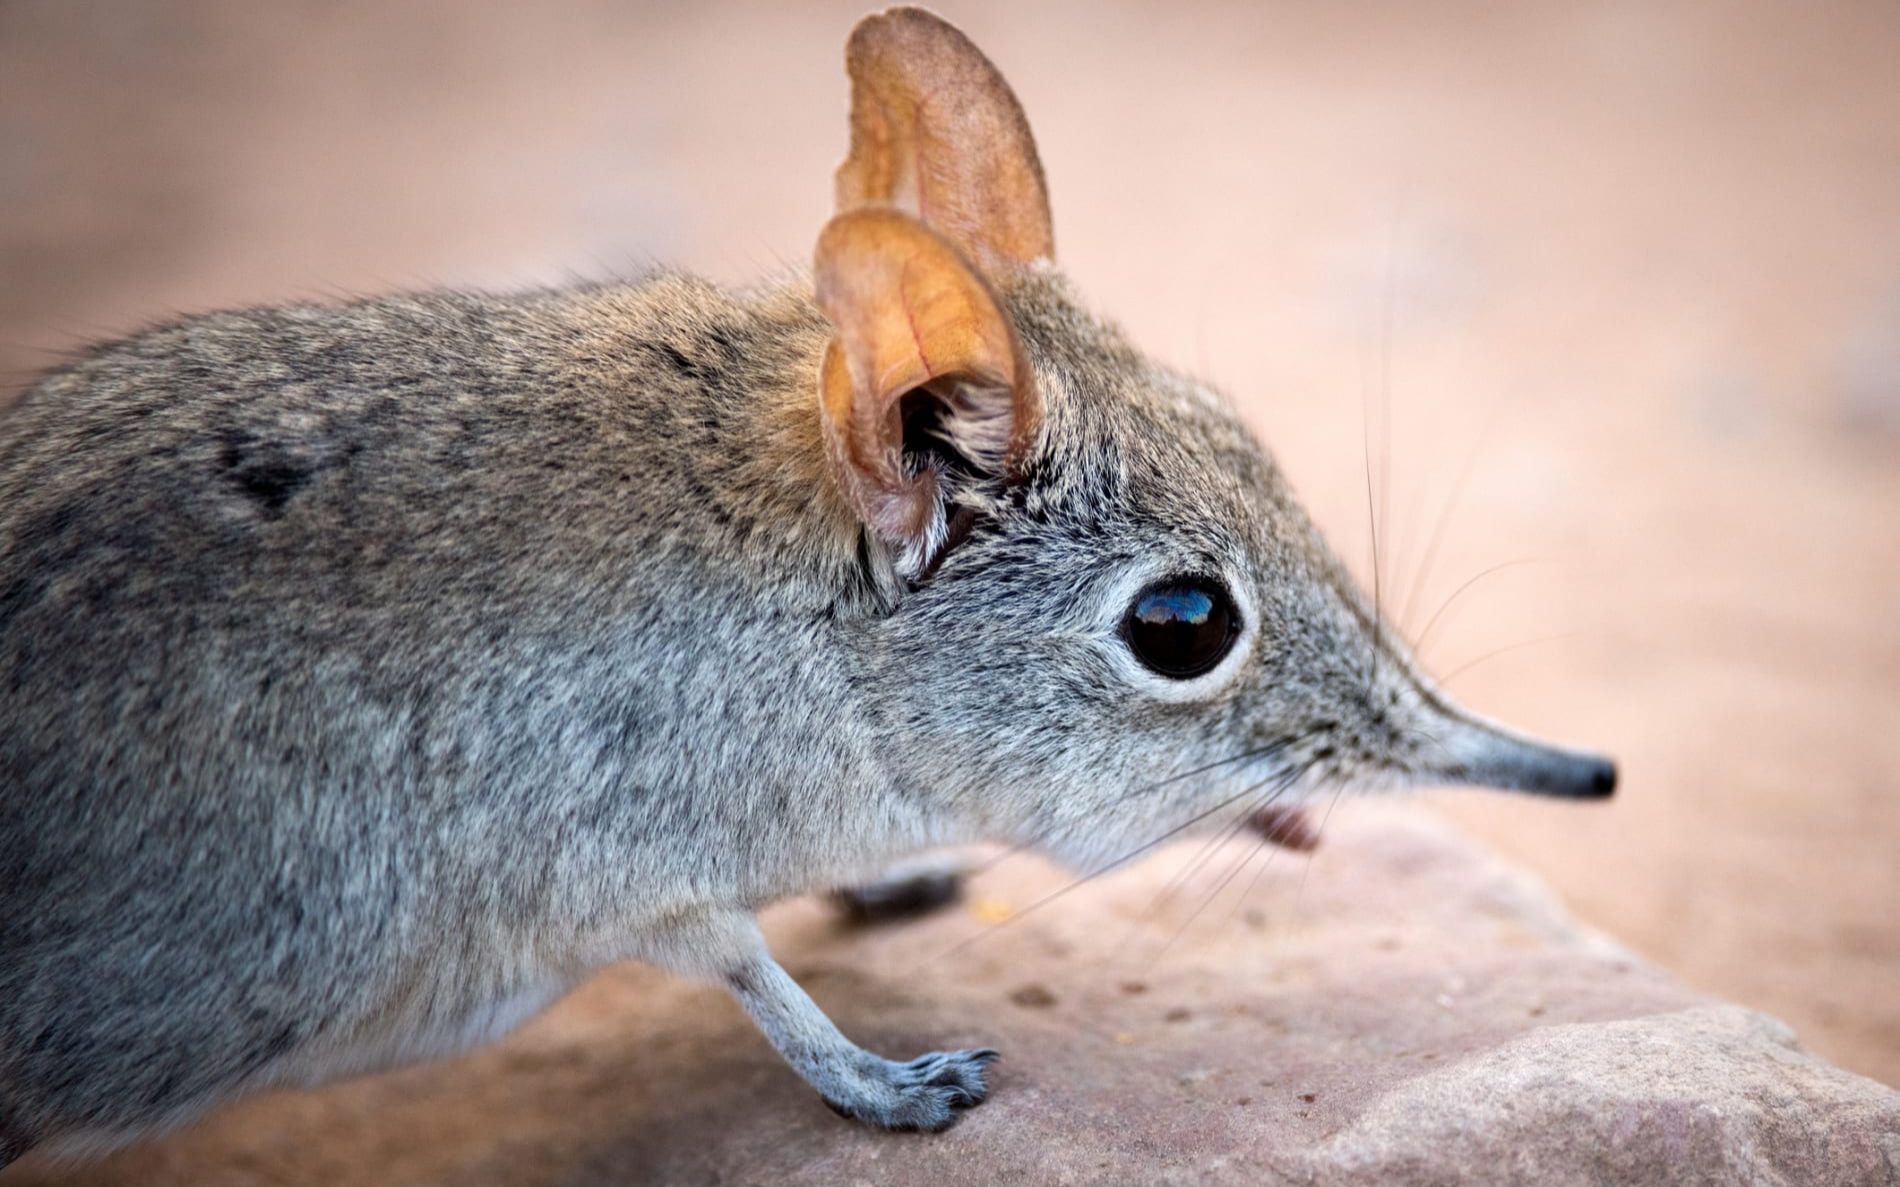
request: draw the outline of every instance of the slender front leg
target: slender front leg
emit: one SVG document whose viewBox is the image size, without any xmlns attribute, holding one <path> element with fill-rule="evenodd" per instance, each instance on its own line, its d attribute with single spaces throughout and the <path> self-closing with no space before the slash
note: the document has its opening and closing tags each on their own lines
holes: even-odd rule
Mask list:
<svg viewBox="0 0 1900 1187">
<path fill-rule="evenodd" d="M 772 959 L 751 917 L 737 914 L 700 919 L 678 929 L 649 955 L 657 962 L 683 972 L 719 975 L 776 1050 L 841 1115 L 892 1130 L 937 1132 L 954 1124 L 958 1111 L 981 1103 L 987 1095 L 984 1070 L 998 1053 L 985 1049 L 930 1053 L 907 1062 L 890 1061 L 857 1046 L 845 1037 L 794 980 Z"/>
<path fill-rule="evenodd" d="M 980 1103 L 986 1098 L 985 1067 L 998 1056 L 993 1049 L 930 1053 L 904 1063 L 885 1059 L 852 1044 L 782 968 L 762 948 L 754 960 L 727 975 L 727 984 L 773 1046 L 817 1091 L 834 1112 L 891 1130 L 937 1132 L 955 1123 L 957 1111 Z"/>
</svg>

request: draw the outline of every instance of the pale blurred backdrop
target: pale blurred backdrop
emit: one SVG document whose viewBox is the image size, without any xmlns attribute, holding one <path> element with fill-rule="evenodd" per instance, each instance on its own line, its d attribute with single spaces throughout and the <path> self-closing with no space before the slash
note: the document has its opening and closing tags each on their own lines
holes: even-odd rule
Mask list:
<svg viewBox="0 0 1900 1187">
<path fill-rule="evenodd" d="M 1900 195 L 1900 4 L 1868 3 L 944 3 L 938 5 L 997 60 L 1027 105 L 1051 180 L 1060 257 L 1087 294 L 1153 351 L 1224 386 L 1277 454 L 1338 546 L 1370 580 L 1368 474 L 1378 521 L 1383 601 L 1414 635 L 1473 576 L 1424 641 L 1428 662 L 1476 707 L 1624 760 L 1619 798 L 1597 807 L 1454 792 L 1432 802 L 1549 880 L 1584 917 L 1699 986 L 1775 1013 L 1845 1066 L 1900 1084 Z M 829 206 L 829 172 L 843 148 L 842 41 L 863 2 L 662 5 L 631 2 L 174 3 L 0 0 L 0 379 L 12 390 L 73 346 L 185 310 L 431 285 L 509 286 L 629 273 L 661 260 L 739 283 L 803 260 Z"/>
</svg>

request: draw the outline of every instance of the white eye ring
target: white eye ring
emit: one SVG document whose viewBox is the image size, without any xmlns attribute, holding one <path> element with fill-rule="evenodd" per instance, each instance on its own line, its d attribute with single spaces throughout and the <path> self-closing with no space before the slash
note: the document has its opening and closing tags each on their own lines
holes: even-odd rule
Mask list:
<svg viewBox="0 0 1900 1187">
<path fill-rule="evenodd" d="M 1215 700 L 1233 684 L 1253 651 L 1258 632 L 1258 615 L 1246 586 L 1228 570 L 1186 565 L 1178 567 L 1157 566 L 1123 574 L 1109 587 L 1094 637 L 1107 651 L 1115 669 L 1138 693 L 1168 703 L 1189 703 Z M 1210 669 L 1192 677 L 1180 678 L 1161 674 L 1142 662 L 1133 652 L 1123 630 L 1132 604 L 1146 592 L 1192 571 L 1206 573 L 1223 586 L 1239 619 L 1239 629 L 1221 659 Z"/>
</svg>

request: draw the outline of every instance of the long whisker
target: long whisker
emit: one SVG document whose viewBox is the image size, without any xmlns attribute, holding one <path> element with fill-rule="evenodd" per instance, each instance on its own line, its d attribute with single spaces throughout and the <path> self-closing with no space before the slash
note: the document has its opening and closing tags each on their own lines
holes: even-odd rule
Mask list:
<svg viewBox="0 0 1900 1187">
<path fill-rule="evenodd" d="M 1393 364 L 1397 294 L 1396 261 L 1400 231 L 1399 213 L 1394 212 L 1388 231 L 1386 250 L 1384 286 L 1380 331 L 1380 440 L 1379 511 L 1377 521 L 1385 526 L 1389 542 L 1392 526 L 1390 503 L 1391 491 L 1391 428 L 1393 397 Z M 1383 599 L 1378 570 L 1381 566 L 1378 543 L 1375 538 L 1375 609 Z"/>
<path fill-rule="evenodd" d="M 1362 458 L 1364 475 L 1372 574 L 1372 590 L 1374 597 L 1374 613 L 1372 619 L 1373 644 L 1369 651 L 1365 685 L 1365 698 L 1369 704 L 1377 681 L 1378 656 L 1381 650 L 1382 627 L 1380 553 L 1378 518 L 1374 497 L 1369 452 L 1370 417 L 1367 400 L 1362 394 Z"/>
<path fill-rule="evenodd" d="M 1270 868 L 1278 854 L 1276 845 L 1276 851 L 1268 853 L 1267 860 L 1259 865 L 1239 896 L 1229 914 L 1230 920 L 1236 915 L 1249 898 L 1268 868 Z M 1309 773 L 1315 764 L 1309 761 L 1301 767 L 1300 774 L 1302 778 Z M 1263 837 L 1263 841 L 1271 840 L 1269 836 Z"/>
<path fill-rule="evenodd" d="M 1158 781 L 1124 794 L 1114 802 L 1120 803 L 1159 788 L 1242 761 L 1271 756 L 1312 737 L 1318 731 L 1308 730 L 1242 752 L 1228 758 L 1211 761 L 1186 771 L 1171 775 Z"/>
<path fill-rule="evenodd" d="M 1230 920 L 1239 913 L 1250 897 L 1267 870 L 1272 866 L 1278 854 L 1278 847 L 1267 853 L 1267 859 L 1257 867 L 1235 902 L 1229 913 Z M 1263 847 L 1269 838 L 1263 838 Z"/>
<path fill-rule="evenodd" d="M 1238 914 L 1267 868 L 1272 866 L 1276 852 L 1268 851 L 1265 860 L 1258 865 L 1229 910 L 1227 920 L 1229 924 Z M 1263 835 L 1243 861 L 1243 866 L 1252 863 L 1262 850 L 1266 850 L 1272 843 L 1268 836 Z"/>
<path fill-rule="evenodd" d="M 1312 730 L 1289 738 L 1283 738 L 1222 759 L 1214 760 L 1133 789 L 1116 798 L 1110 806 L 1118 805 L 1172 784 L 1225 767 L 1252 760 L 1270 757 L 1312 736 Z M 966 875 L 974 876 L 987 872 L 1003 862 L 1035 848 L 1073 821 L 1063 821 L 1051 825 L 1031 837 L 1011 844 L 1000 853 L 968 869 Z"/>
<path fill-rule="evenodd" d="M 1331 816 L 1343 797 L 1345 786 L 1342 782 L 1336 789 L 1315 832 L 1316 838 L 1322 838 Z M 1300 911 L 1306 885 L 1315 862 L 1309 860 L 1303 868 L 1299 885 L 1296 892 L 1292 914 L 1296 921 Z"/>
<path fill-rule="evenodd" d="M 1166 903 L 1205 863 L 1210 854 L 1246 826 L 1249 816 L 1262 805 L 1249 804 L 1233 821 L 1211 835 L 1194 857 L 1175 873 L 1144 912 L 1142 918 L 1146 918 Z"/>
<path fill-rule="evenodd" d="M 1478 665 L 1513 651 L 1554 641 L 1580 636 L 1589 633 L 1581 629 L 1544 635 L 1504 646 L 1481 655 L 1461 665 L 1445 675 L 1437 677 L 1434 683 L 1441 687 Z"/>
<path fill-rule="evenodd" d="M 1171 935 L 1153 959 L 1159 960 L 1188 928 L 1220 894 L 1246 864 L 1248 853 L 1239 863 L 1235 864 L 1179 927 Z M 1275 800 L 1297 781 L 1302 771 L 1296 768 L 1283 774 L 1273 791 L 1267 798 L 1262 807 L 1270 806 Z M 1227 840 L 1234 834 L 1229 834 Z"/>
<path fill-rule="evenodd" d="M 1501 403 L 1494 400 L 1476 440 L 1466 456 L 1434 523 L 1419 568 L 1406 592 L 1403 602 L 1394 607 L 1400 623 L 1408 616 L 1429 580 L 1454 511 L 1463 498 L 1465 490 L 1497 422 Z"/>
<path fill-rule="evenodd" d="M 1243 831 L 1256 813 L 1270 806 L 1287 785 L 1283 774 L 1254 785 L 1258 788 L 1270 783 L 1276 784 L 1256 802 L 1244 804 L 1233 820 L 1213 833 L 1191 859 L 1172 875 L 1167 883 L 1129 926 L 1111 954 L 1111 961 L 1118 957 L 1134 939 L 1139 928 L 1155 916 L 1163 906 L 1193 879 L 1212 857 Z"/>
<path fill-rule="evenodd" d="M 1380 407 L 1379 426 L 1381 450 L 1379 493 L 1375 501 L 1370 454 L 1371 418 L 1370 395 L 1362 383 L 1362 458 L 1365 480 L 1374 605 L 1372 646 L 1369 652 L 1366 681 L 1366 699 L 1370 704 L 1377 681 L 1379 657 L 1383 647 L 1383 591 L 1380 526 L 1382 518 L 1389 525 L 1391 385 L 1393 325 L 1395 314 L 1395 266 L 1398 223 L 1396 213 L 1387 234 L 1383 291 L 1378 324 L 1378 390 Z"/>
<path fill-rule="evenodd" d="M 1436 734 L 1422 727 L 1416 726 L 1401 727 L 1401 733 L 1407 740 L 1428 745 L 1437 751 L 1442 759 L 1451 764 L 1455 759 L 1450 750 Z"/>
<path fill-rule="evenodd" d="M 1540 558 L 1531 557 L 1516 559 L 1499 563 L 1486 568 L 1464 582 L 1453 591 L 1427 621 L 1412 644 L 1413 654 L 1422 655 L 1434 628 L 1440 622 L 1442 617 L 1463 594 L 1490 575 L 1516 567 L 1539 562 Z"/>
<path fill-rule="evenodd" d="M 1274 775 L 1248 786 L 1105 864 L 1087 872 L 1059 888 L 1034 901 L 1020 911 L 953 945 L 929 960 L 933 962 L 962 951 L 978 940 L 994 934 L 1063 897 L 1078 888 L 1124 866 L 1135 858 L 1150 851 L 1197 824 L 1253 795 L 1280 776 Z"/>
</svg>

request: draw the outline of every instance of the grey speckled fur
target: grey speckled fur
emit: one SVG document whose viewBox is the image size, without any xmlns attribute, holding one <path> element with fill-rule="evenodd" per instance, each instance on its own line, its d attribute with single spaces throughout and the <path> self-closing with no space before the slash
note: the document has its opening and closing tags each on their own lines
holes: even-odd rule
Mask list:
<svg viewBox="0 0 1900 1187">
<path fill-rule="evenodd" d="M 613 959 L 633 957 L 728 982 L 777 1046 L 840 1110 L 898 1128 L 937 1128 L 983 1096 L 984 1051 L 892 1064 L 851 1047 L 764 953 L 750 911 L 775 897 L 847 882 L 917 848 L 984 838 L 1033 843 L 1084 866 L 1116 856 L 1279 774 L 1295 799 L 1325 785 L 1467 778 L 1542 787 L 1467 740 L 1500 737 L 1444 704 L 1381 633 L 1250 434 L 1217 397 L 1139 356 L 1045 265 L 1018 276 L 1002 295 L 1046 407 L 1023 480 L 947 483 L 977 526 L 928 579 L 908 582 L 847 511 L 824 466 L 814 385 L 828 329 L 803 280 L 737 294 L 683 276 L 511 296 L 441 293 L 193 317 L 98 349 L 43 380 L 0 422 L 0 1159 L 36 1144 L 103 1148 L 273 1082 L 309 1082 L 483 1042 Z M 1141 585 L 1180 572 L 1221 578 L 1248 621 L 1239 647 L 1214 673 L 1177 685 L 1142 670 L 1116 629 Z M 1257 750 L 1257 755 L 1167 783 L 1169 774 Z"/>
</svg>

